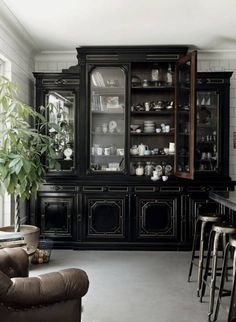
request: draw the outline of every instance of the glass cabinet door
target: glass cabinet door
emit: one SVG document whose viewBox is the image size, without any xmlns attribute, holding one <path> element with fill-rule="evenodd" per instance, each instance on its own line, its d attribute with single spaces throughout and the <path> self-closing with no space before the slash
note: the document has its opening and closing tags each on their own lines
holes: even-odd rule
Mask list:
<svg viewBox="0 0 236 322">
<path fill-rule="evenodd" d="M 195 106 L 196 62 L 196 53 L 194 52 L 179 60 L 176 65 L 176 127 L 175 139 L 176 139 L 175 171 L 175 175 L 184 178 L 193 179 L 194 171 L 194 164 L 195 130 Z"/>
<path fill-rule="evenodd" d="M 218 167 L 219 139 L 218 141 L 219 125 L 219 94 L 215 91 L 197 91 L 197 116 L 196 139 L 196 171 L 203 171 L 212 172 L 217 171 Z"/>
<path fill-rule="evenodd" d="M 115 172 L 123 172 L 125 169 L 125 134 L 126 87 L 126 78 L 127 80 L 125 69 L 121 66 L 117 66 L 113 67 L 109 66 L 92 68 L 89 75 L 90 89 L 90 169 L 93 173 L 100 172 L 106 173 Z"/>
<path fill-rule="evenodd" d="M 46 96 L 46 104 L 49 108 L 48 113 L 48 120 L 50 123 L 54 123 L 61 127 L 60 134 L 53 128 L 49 130 L 49 134 L 53 139 L 53 148 L 55 152 L 55 156 L 56 162 L 52 162 L 49 166 L 49 172 L 54 171 L 72 171 L 75 166 L 75 151 L 74 128 L 74 118 L 76 97 L 74 91 L 58 90 L 53 91 L 49 91 Z"/>
</svg>

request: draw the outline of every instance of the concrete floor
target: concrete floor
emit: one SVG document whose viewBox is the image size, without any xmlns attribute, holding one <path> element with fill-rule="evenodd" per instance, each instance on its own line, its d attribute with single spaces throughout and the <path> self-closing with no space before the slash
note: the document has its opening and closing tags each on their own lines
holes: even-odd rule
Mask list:
<svg viewBox="0 0 236 322">
<path fill-rule="evenodd" d="M 200 322 L 207 322 L 208 302 L 208 293 L 204 299 L 204 303 L 199 303 L 199 298 L 196 297 L 196 269 L 193 273 L 193 282 L 188 283 L 187 278 L 190 256 L 190 252 L 155 252 L 133 251 L 84 251 L 62 250 L 54 250 L 53 249 L 50 264 L 31 265 L 30 275 L 33 276 L 47 272 L 70 267 L 77 267 L 86 271 L 90 280 L 90 284 L 89 291 L 82 300 L 83 306 L 82 322 Z M 222 309 L 219 316 L 218 322 L 222 322 L 227 320 L 227 313 Z"/>
</svg>

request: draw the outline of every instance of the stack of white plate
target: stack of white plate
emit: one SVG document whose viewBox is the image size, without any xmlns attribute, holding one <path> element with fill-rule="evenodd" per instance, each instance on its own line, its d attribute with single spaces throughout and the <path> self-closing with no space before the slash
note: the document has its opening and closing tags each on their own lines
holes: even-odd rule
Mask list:
<svg viewBox="0 0 236 322">
<path fill-rule="evenodd" d="M 152 121 L 147 121 L 149 120 L 145 121 L 144 122 L 144 133 L 154 133 L 155 131 L 155 123 Z"/>
</svg>

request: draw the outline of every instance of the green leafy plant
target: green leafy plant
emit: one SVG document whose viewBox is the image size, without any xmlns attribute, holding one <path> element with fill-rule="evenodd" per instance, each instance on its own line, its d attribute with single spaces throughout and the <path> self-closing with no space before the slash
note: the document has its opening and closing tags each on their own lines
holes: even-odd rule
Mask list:
<svg viewBox="0 0 236 322">
<path fill-rule="evenodd" d="M 20 199 L 24 200 L 29 198 L 36 193 L 40 185 L 44 182 L 47 169 L 46 163 L 42 161 L 45 155 L 47 155 L 48 164 L 52 167 L 56 168 L 57 164 L 55 160 L 55 151 L 53 147 L 53 139 L 47 134 L 51 127 L 56 131 L 60 131 L 58 125 L 47 122 L 47 118 L 28 105 L 23 103 L 17 99 L 17 86 L 6 78 L 2 76 L 0 78 L 0 183 L 1 191 L 6 191 L 10 194 L 14 195 L 16 201 L 15 224 L 15 231 L 20 231 L 20 220 L 19 203 Z M 47 107 L 45 107 L 43 115 L 47 115 Z"/>
</svg>

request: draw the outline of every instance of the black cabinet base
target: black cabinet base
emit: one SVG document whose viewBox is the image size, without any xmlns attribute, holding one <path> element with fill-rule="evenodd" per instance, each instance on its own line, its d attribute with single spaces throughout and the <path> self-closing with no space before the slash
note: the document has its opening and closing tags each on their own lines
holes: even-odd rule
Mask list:
<svg viewBox="0 0 236 322">
<path fill-rule="evenodd" d="M 67 242 L 69 243 L 61 242 L 54 242 L 54 249 L 59 249 L 82 250 L 109 250 L 138 251 L 190 251 L 191 249 L 191 243 L 180 244 L 172 243 L 162 243 L 158 244 L 154 243 L 144 243 L 146 244 L 138 243 L 121 243 L 123 244 L 117 243 L 102 243 L 98 242 L 94 243 L 88 242 L 81 243 L 77 242 Z"/>
</svg>

